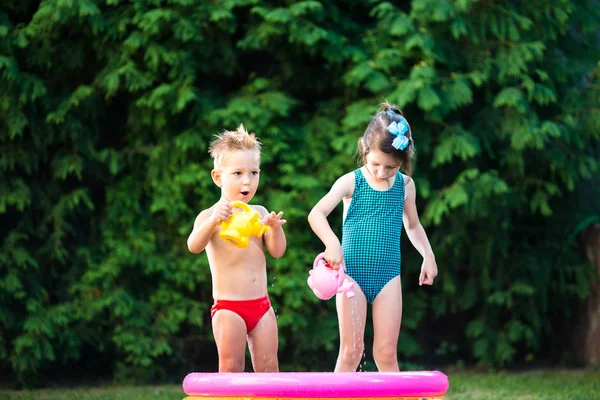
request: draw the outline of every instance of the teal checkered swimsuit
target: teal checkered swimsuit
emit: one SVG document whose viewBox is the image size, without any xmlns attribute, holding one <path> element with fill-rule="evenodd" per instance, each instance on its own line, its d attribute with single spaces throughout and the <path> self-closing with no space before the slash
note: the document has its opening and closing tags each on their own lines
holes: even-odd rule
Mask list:
<svg viewBox="0 0 600 400">
<path fill-rule="evenodd" d="M 400 241 L 402 228 L 405 191 L 404 179 L 401 173 L 397 173 L 392 187 L 385 191 L 377 191 L 369 185 L 361 170 L 357 168 L 354 172 L 355 178 L 355 188 L 343 225 L 342 244 L 346 273 L 354 279 L 360 287 L 365 295 L 368 303 L 372 303 L 376 296 L 389 281 L 400 274 L 401 268 L 401 258 Z"/>
</svg>

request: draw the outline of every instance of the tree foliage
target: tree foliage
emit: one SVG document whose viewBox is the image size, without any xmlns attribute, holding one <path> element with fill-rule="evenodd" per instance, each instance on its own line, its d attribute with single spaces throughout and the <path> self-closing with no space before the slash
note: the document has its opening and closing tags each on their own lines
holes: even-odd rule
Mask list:
<svg viewBox="0 0 600 400">
<path fill-rule="evenodd" d="M 477 0 L 349 1 L 345 2 L 241 0 L 210 1 L 176 0 L 5 0 L 0 11 L 0 232 L 0 368 L 23 379 L 68 372 L 74 364 L 123 379 L 153 379 L 215 366 L 205 355 L 213 348 L 208 312 L 212 299 L 207 257 L 189 255 L 185 241 L 197 213 L 215 202 L 219 195 L 210 178 L 207 145 L 214 133 L 243 123 L 264 142 L 263 175 L 256 202 L 286 214 L 289 251 L 281 260 L 269 259 L 269 288 L 280 326 L 282 370 L 331 370 L 337 353 L 337 323 L 333 304 L 317 301 L 305 285 L 306 273 L 322 246 L 305 222 L 308 212 L 338 176 L 356 167 L 355 143 L 383 98 L 400 105 L 412 126 L 418 152 L 415 174 L 420 214 L 435 250 L 441 272 L 434 288 L 418 288 L 419 256 L 403 241 L 405 306 L 399 351 L 404 367 L 410 362 L 477 362 L 494 367 L 542 357 L 557 344 L 554 335 L 571 315 L 573 302 L 587 294 L 590 272 L 571 237 L 580 223 L 599 214 L 597 188 L 600 149 L 598 7 L 596 0 L 481 1 Z M 336 209 L 330 220 L 341 235 L 341 211 Z"/>
</svg>

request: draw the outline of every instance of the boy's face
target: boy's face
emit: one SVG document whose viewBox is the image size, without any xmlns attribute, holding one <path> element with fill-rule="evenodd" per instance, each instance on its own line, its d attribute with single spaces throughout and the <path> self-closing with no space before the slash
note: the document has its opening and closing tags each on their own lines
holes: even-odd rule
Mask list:
<svg viewBox="0 0 600 400">
<path fill-rule="evenodd" d="M 229 201 L 239 200 L 247 204 L 254 196 L 258 187 L 260 170 L 259 152 L 255 150 L 232 151 L 225 153 L 220 163 L 211 173 L 213 180 L 217 186 L 221 187 L 223 197 Z"/>
</svg>

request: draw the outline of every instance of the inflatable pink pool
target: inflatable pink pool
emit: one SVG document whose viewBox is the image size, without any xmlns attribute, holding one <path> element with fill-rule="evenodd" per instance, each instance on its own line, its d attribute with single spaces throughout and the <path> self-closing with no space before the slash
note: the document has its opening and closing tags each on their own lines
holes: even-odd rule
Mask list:
<svg viewBox="0 0 600 400">
<path fill-rule="evenodd" d="M 438 371 L 412 371 L 391 373 L 371 372 L 345 373 L 319 372 L 248 373 L 191 373 L 186 376 L 183 382 L 183 391 L 190 396 L 206 397 L 261 398 L 293 398 L 405 398 L 442 397 L 448 389 L 449 385 L 448 376 Z"/>
</svg>

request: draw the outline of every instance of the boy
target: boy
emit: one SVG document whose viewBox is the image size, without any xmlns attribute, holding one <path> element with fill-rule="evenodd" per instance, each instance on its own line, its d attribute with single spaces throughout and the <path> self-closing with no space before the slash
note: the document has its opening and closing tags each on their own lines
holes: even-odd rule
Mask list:
<svg viewBox="0 0 600 400">
<path fill-rule="evenodd" d="M 247 340 L 255 372 L 278 372 L 278 335 L 275 313 L 271 307 L 267 292 L 266 258 L 263 243 L 270 255 L 276 258 L 282 257 L 286 250 L 286 239 L 282 226 L 287 221 L 281 218 L 283 213 L 269 213 L 263 206 L 255 205 L 249 206 L 259 213 L 262 223 L 271 227 L 261 238 L 252 236 L 247 248 L 238 248 L 219 238 L 222 222 L 228 220 L 233 213 L 231 202 L 237 200 L 247 203 L 253 199 L 259 183 L 261 146 L 254 134 L 249 134 L 241 124 L 236 131 L 226 131 L 216 137 L 210 146 L 209 151 L 214 160 L 214 169 L 210 172 L 214 183 L 221 188 L 221 198 L 216 204 L 200 213 L 195 221 L 193 230 L 187 241 L 189 251 L 196 254 L 206 249 L 211 272 L 214 303 L 211 309 L 212 325 L 219 358 L 219 372 L 244 372 L 245 345 Z"/>
</svg>

